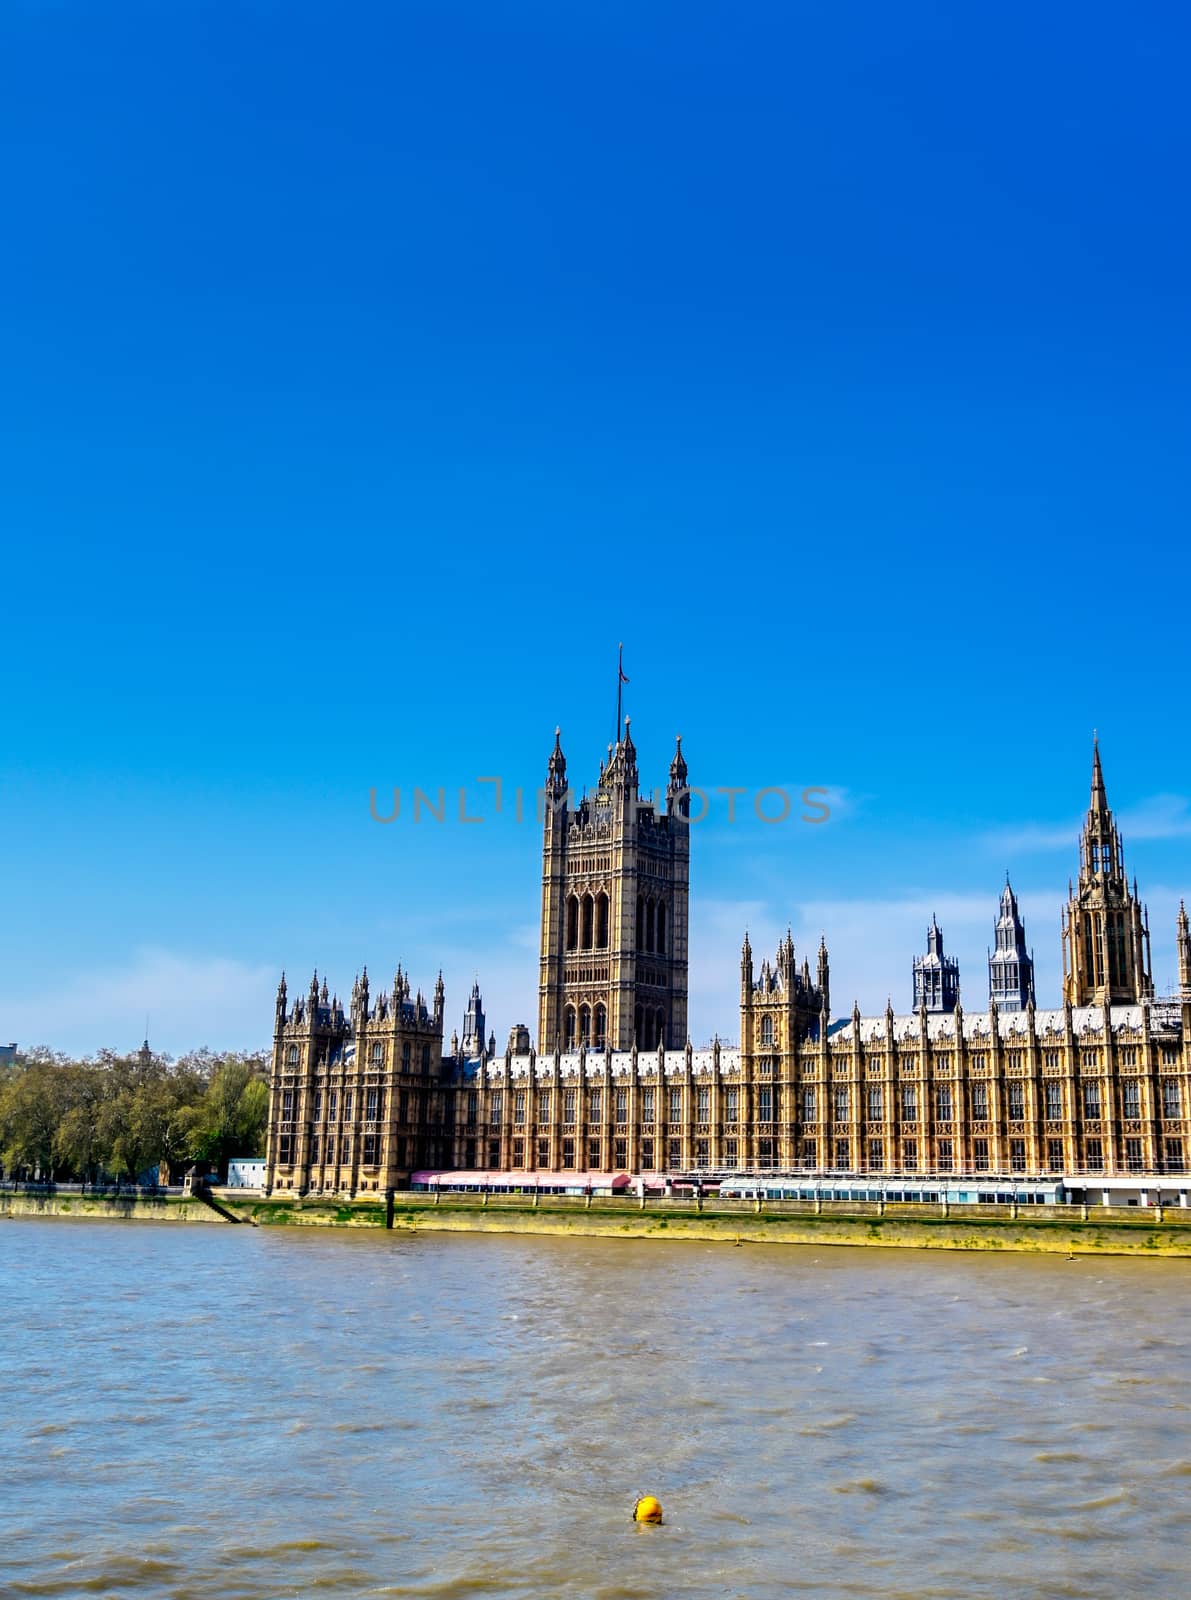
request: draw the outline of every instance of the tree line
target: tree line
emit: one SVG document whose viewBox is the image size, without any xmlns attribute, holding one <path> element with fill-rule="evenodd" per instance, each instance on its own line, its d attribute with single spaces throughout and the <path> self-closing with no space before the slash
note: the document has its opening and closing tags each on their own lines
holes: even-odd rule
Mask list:
<svg viewBox="0 0 1191 1600">
<path fill-rule="evenodd" d="M 196 1052 L 173 1059 L 144 1050 L 129 1056 L 105 1050 L 84 1060 L 39 1048 L 18 1054 L 14 1063 L 0 1067 L 0 1158 L 5 1176 L 91 1183 L 107 1180 L 134 1181 L 165 1160 L 173 1173 L 196 1161 L 210 1163 L 224 1179 L 230 1157 L 263 1155 L 268 1104 L 268 1058 L 266 1054 Z"/>
</svg>

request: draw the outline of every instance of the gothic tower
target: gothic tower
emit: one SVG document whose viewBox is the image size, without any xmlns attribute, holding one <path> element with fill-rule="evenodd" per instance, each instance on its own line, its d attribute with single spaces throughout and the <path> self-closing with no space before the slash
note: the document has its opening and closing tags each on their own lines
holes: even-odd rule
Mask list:
<svg viewBox="0 0 1191 1600">
<path fill-rule="evenodd" d="M 687 1038 L 689 831 L 688 773 L 679 738 L 671 766 L 664 810 L 638 794 L 637 755 L 626 716 L 622 736 L 609 750 L 594 791 L 575 802 L 566 780 L 566 766 L 558 729 L 545 786 L 538 1048 L 540 1052 L 589 1046 L 628 1049 L 682 1048 Z"/>
<path fill-rule="evenodd" d="M 1034 987 L 1033 959 L 1026 947 L 1024 925 L 1019 915 L 1016 899 L 1007 876 L 1001 897 L 999 914 L 995 926 L 995 948 L 989 955 L 989 985 L 990 1003 L 994 1002 L 1001 1012 L 1020 1012 L 1026 1010 Z"/>
<path fill-rule="evenodd" d="M 1079 880 L 1071 893 L 1062 924 L 1065 1002 L 1075 1006 L 1110 1003 L 1135 1004 L 1153 995 L 1148 919 L 1137 898 L 1135 882 L 1131 892 L 1124 868 L 1122 843 L 1107 802 L 1098 745 L 1094 740 L 1090 806 L 1081 836 Z"/>
<path fill-rule="evenodd" d="M 465 1015 L 461 1048 L 464 1058 L 469 1059 L 478 1056 L 484 1052 L 486 1046 L 485 1029 L 485 1017 L 478 980 L 473 981 L 473 986 Z"/>
<path fill-rule="evenodd" d="M 913 965 L 914 1005 L 916 1010 L 924 1006 L 928 1012 L 950 1013 L 955 1011 L 958 1000 L 959 982 L 959 969 L 957 960 L 944 956 L 943 937 L 936 918 L 932 917 L 932 923 L 928 931 L 928 947 L 926 955 L 915 958 Z"/>
</svg>

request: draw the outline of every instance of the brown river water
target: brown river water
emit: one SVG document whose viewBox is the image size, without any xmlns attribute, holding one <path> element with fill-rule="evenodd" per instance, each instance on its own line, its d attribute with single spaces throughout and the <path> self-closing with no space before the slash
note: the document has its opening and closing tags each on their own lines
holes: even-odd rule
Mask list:
<svg viewBox="0 0 1191 1600">
<path fill-rule="evenodd" d="M 985 1597 L 1176 1597 L 1191 1591 L 1191 1262 L 1016 1257 L 777 1246 L 32 1221 L 0 1222 L 0 1437 L 0 1596 L 167 1596 L 179 1600 L 261 1600 L 314 1596 L 580 1596 L 600 1600 L 688 1600 L 712 1596 Z M 662 1527 L 632 1525 L 634 1497 L 648 1490 L 664 1501 Z"/>
</svg>

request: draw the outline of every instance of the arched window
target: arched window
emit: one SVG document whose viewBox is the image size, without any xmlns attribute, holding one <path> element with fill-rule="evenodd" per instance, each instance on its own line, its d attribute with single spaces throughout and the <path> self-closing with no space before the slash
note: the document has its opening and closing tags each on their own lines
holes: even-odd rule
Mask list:
<svg viewBox="0 0 1191 1600">
<path fill-rule="evenodd" d="M 656 949 L 659 954 L 664 954 L 666 949 L 666 907 L 664 902 L 659 899 L 656 909 Z"/>
<path fill-rule="evenodd" d="M 583 897 L 581 923 L 581 947 L 586 950 L 592 948 L 593 932 L 593 897 L 589 894 Z"/>
<path fill-rule="evenodd" d="M 637 898 L 636 911 L 636 949 L 639 951 L 644 949 L 645 902 L 643 896 L 639 894 Z"/>
<path fill-rule="evenodd" d="M 402 1066 L 405 1071 L 409 1071 L 411 1063 L 411 1044 L 407 1041 L 403 1043 L 402 1052 Z"/>
<path fill-rule="evenodd" d="M 568 1006 L 565 1011 L 564 1022 L 564 1046 L 569 1050 L 574 1047 L 576 1030 L 576 1014 L 573 1007 Z"/>
<path fill-rule="evenodd" d="M 590 1008 L 586 1005 L 582 1005 L 579 1012 L 579 1035 L 581 1044 L 590 1044 L 591 1038 L 591 1015 Z"/>
<path fill-rule="evenodd" d="M 772 1046 L 774 1041 L 774 1035 L 773 1020 L 771 1016 L 766 1015 L 762 1018 L 761 1025 L 761 1032 L 760 1037 L 762 1046 Z"/>
<path fill-rule="evenodd" d="M 422 1046 L 422 1071 L 429 1074 L 431 1053 L 429 1044 Z"/>
<path fill-rule="evenodd" d="M 567 901 L 566 948 L 571 951 L 578 947 L 579 927 L 579 905 L 577 896 L 570 896 Z"/>
<path fill-rule="evenodd" d="M 601 892 L 598 896 L 596 902 L 596 928 L 595 943 L 598 948 L 606 948 L 609 941 L 609 901 L 607 893 Z"/>
<path fill-rule="evenodd" d="M 645 949 L 651 953 L 654 949 L 654 926 L 655 904 L 651 896 L 646 902 L 645 913 Z"/>
<path fill-rule="evenodd" d="M 597 1047 L 604 1047 L 606 1040 L 606 1008 L 602 1003 L 595 1006 L 594 1021 L 594 1042 Z"/>
<path fill-rule="evenodd" d="M 373 1065 L 379 1066 L 383 1063 L 384 1048 L 382 1043 L 378 1042 L 374 1042 L 371 1047 L 371 1061 Z"/>
<path fill-rule="evenodd" d="M 297 1045 L 292 1044 L 288 1047 L 287 1056 L 287 1064 L 292 1067 L 298 1065 L 299 1061 L 299 1051 Z"/>
</svg>

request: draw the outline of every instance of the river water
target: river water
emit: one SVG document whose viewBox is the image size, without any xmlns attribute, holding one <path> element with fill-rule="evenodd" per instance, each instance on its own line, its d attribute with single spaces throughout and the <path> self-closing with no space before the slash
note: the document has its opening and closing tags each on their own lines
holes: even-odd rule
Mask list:
<svg viewBox="0 0 1191 1600">
<path fill-rule="evenodd" d="M 699 1596 L 1174 1597 L 1191 1585 L 1191 1264 L 768 1246 L 38 1221 L 0 1222 L 0 1425 L 0 1594 L 259 1600 L 296 1596 L 578 1596 L 599 1600 L 693 1600 Z M 633 1526 L 630 1509 L 641 1491 L 663 1499 L 664 1526 Z"/>
</svg>

